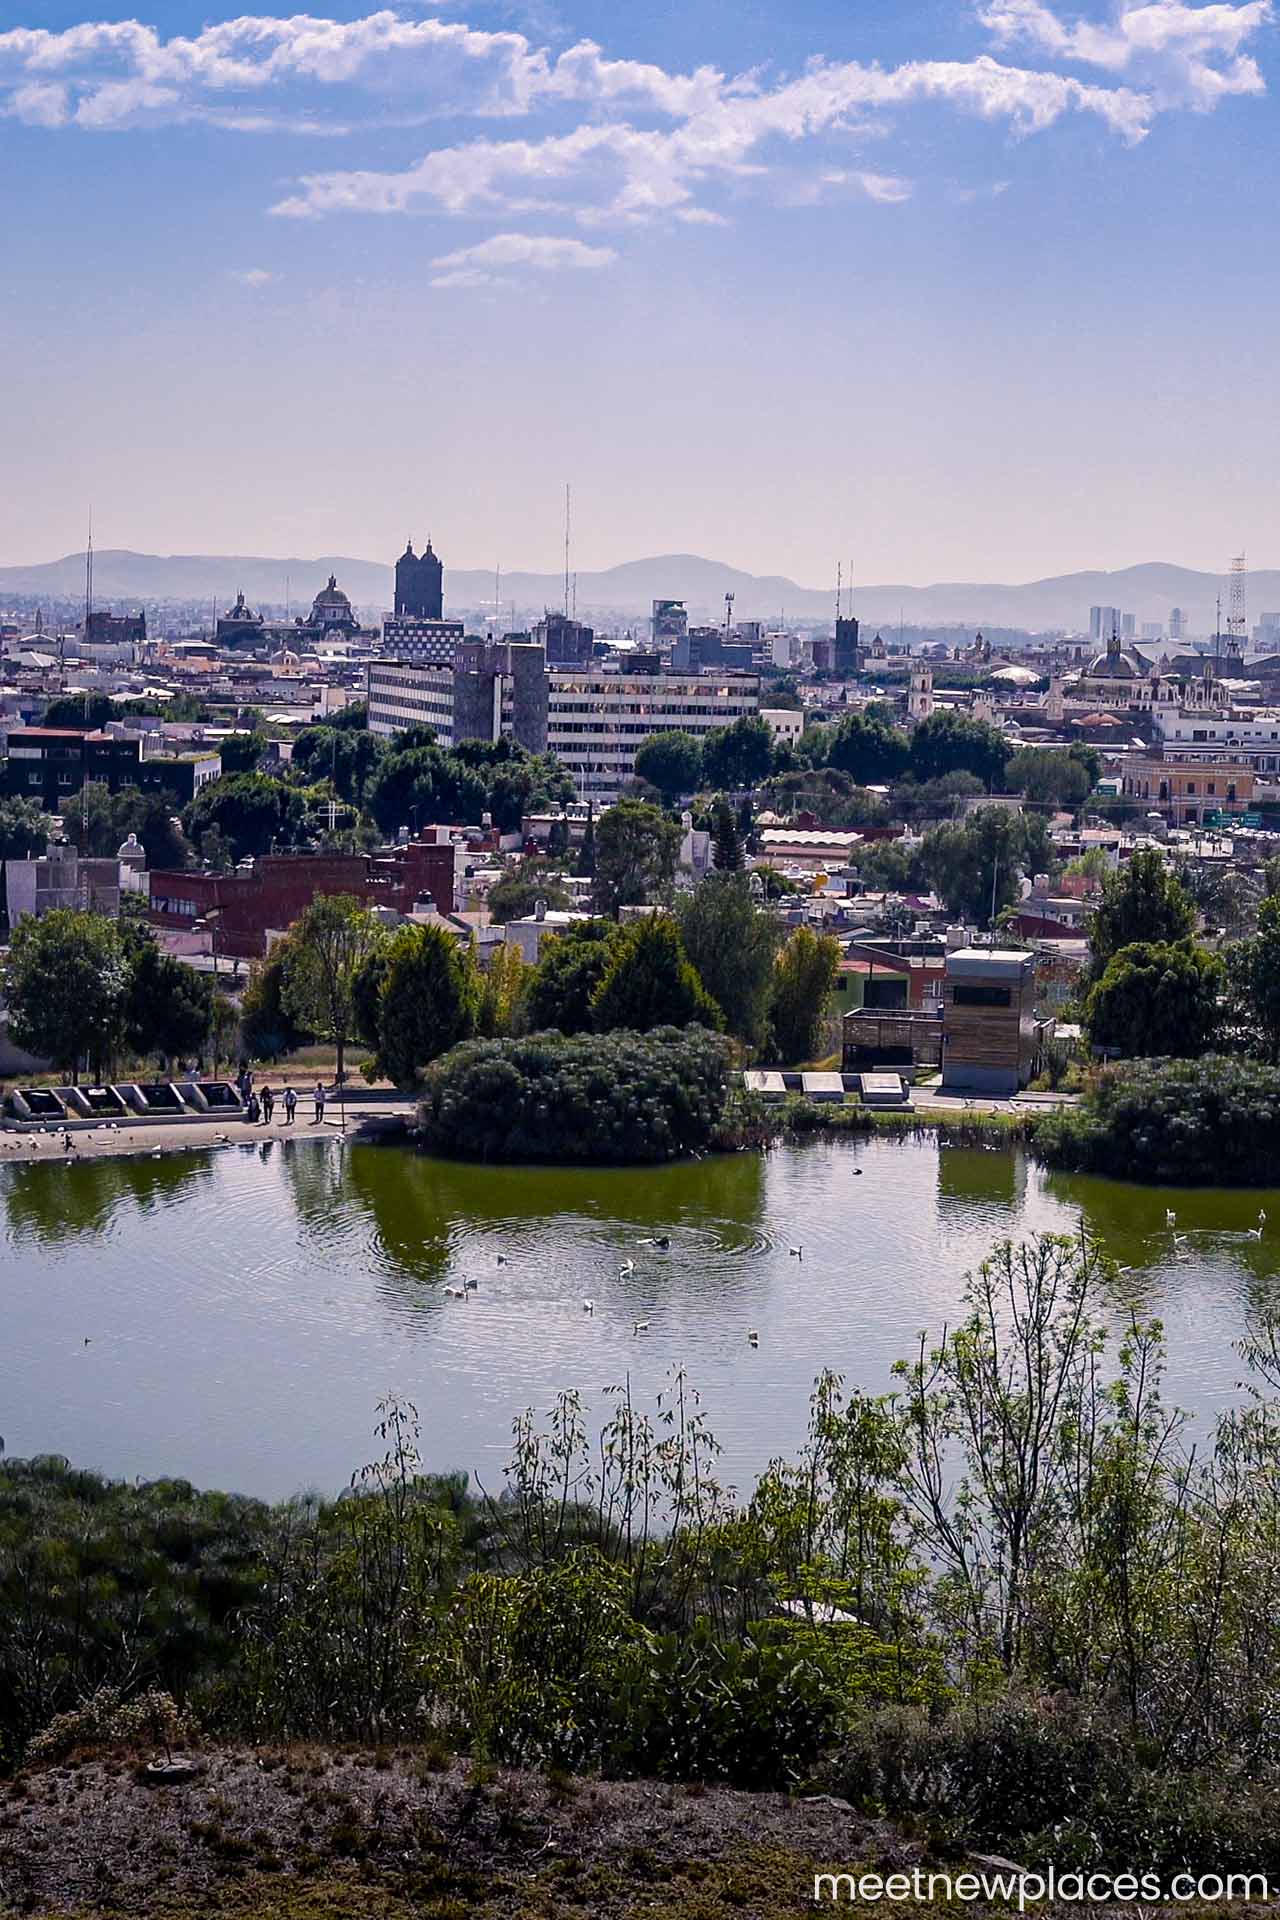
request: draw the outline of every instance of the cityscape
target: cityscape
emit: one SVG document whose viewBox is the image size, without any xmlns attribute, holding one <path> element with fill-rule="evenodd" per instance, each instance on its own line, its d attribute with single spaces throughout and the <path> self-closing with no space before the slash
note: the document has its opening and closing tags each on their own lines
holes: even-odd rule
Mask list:
<svg viewBox="0 0 1280 1920">
<path fill-rule="evenodd" d="M 7 233 L 0 567 L 0 1920 L 786 1920 L 818 1910 L 1259 1917 L 1280 1901 L 1280 582 L 1272 500 L 1276 7 L 1273 0 L 794 0 L 787 6 L 339 0 L 317 13 L 235 15 L 153 0 L 135 17 L 56 0 L 0 20 L 0 194 Z"/>
</svg>

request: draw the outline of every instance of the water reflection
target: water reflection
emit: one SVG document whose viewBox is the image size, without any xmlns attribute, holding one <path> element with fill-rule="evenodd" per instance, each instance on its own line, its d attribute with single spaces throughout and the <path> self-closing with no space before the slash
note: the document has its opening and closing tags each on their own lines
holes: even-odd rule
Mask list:
<svg viewBox="0 0 1280 1920">
<path fill-rule="evenodd" d="M 130 1203 L 130 1210 L 144 1216 L 178 1201 L 188 1189 L 210 1178 L 209 1155 L 203 1151 L 198 1154 L 114 1158 L 82 1161 L 34 1161 L 5 1168 L 0 1190 L 10 1239 L 17 1248 L 32 1243 L 49 1246 L 97 1238 L 117 1225 L 123 1203 Z"/>
</svg>

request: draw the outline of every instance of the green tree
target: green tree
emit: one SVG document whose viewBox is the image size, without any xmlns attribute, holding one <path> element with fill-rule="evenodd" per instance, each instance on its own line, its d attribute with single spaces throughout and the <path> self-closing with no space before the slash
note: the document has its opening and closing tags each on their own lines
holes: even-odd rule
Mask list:
<svg viewBox="0 0 1280 1920">
<path fill-rule="evenodd" d="M 121 709 L 106 694 L 65 694 L 52 699 L 47 706 L 41 723 L 44 727 L 82 731 L 95 731 L 101 729 L 107 721 L 117 716 Z"/>
<path fill-rule="evenodd" d="M 1025 748 L 1013 754 L 1006 769 L 1005 781 L 1008 791 L 1018 793 L 1030 800 L 1073 809 L 1083 804 L 1094 784 L 1087 768 L 1071 750 Z"/>
<path fill-rule="evenodd" d="M 695 892 L 681 895 L 674 910 L 685 949 L 704 986 L 724 1014 L 728 1031 L 750 1044 L 761 1048 L 767 1041 L 775 961 L 782 933 L 776 920 L 756 907 L 747 875 L 734 872 L 719 872 L 707 875 Z"/>
<path fill-rule="evenodd" d="M 216 1075 L 220 1063 L 224 1061 L 229 1064 L 236 1058 L 236 1049 L 241 1040 L 241 1015 L 234 1002 L 227 995 L 216 991 L 212 999 L 209 1035 L 209 1046 L 213 1070 Z"/>
<path fill-rule="evenodd" d="M 81 848 L 84 823 L 88 823 L 88 853 L 95 857 L 112 858 L 133 832 L 145 850 L 148 869 L 180 870 L 188 864 L 190 849 L 166 796 L 127 785 L 113 794 L 104 783 L 90 782 L 82 793 L 69 796 L 59 807 L 66 840 Z"/>
<path fill-rule="evenodd" d="M 1234 1023 L 1252 1050 L 1273 1063 L 1280 1062 L 1280 898 L 1271 895 L 1260 902 L 1256 935 L 1233 946 L 1226 956 Z"/>
<path fill-rule="evenodd" d="M 916 726 L 910 737 L 910 768 L 916 779 L 923 782 L 958 772 L 969 772 L 979 778 L 988 791 L 1001 789 L 1013 747 L 1000 731 L 968 715 L 940 709 Z"/>
<path fill-rule="evenodd" d="M 624 797 L 600 816 L 595 833 L 595 903 L 597 911 L 616 918 L 621 906 L 650 904 L 664 900 L 671 889 L 681 838 L 681 829 L 656 806 Z"/>
<path fill-rule="evenodd" d="M 772 982 L 771 1017 L 773 1043 L 777 1058 L 787 1066 L 816 1058 L 821 1044 L 826 1011 L 834 987 L 840 956 L 839 944 L 832 936 L 815 934 L 813 930 L 803 926 L 794 930 L 777 956 Z"/>
<path fill-rule="evenodd" d="M 239 731 L 224 736 L 219 745 L 222 776 L 256 771 L 258 765 L 266 751 L 268 743 L 265 735 L 257 731 Z"/>
<path fill-rule="evenodd" d="M 931 886 L 952 914 L 987 926 L 1019 898 L 1020 878 L 1052 870 L 1053 854 L 1047 824 L 1041 816 L 1022 815 L 1000 807 L 983 807 L 960 823 L 940 826 L 926 834 L 921 849 L 921 861 Z"/>
<path fill-rule="evenodd" d="M 710 730 L 702 738 L 702 779 L 707 787 L 722 790 L 737 790 L 754 787 L 772 772 L 775 762 L 775 743 L 768 723 L 757 716 L 744 716 L 728 726 Z"/>
<path fill-rule="evenodd" d="M 512 869 L 491 887 L 486 898 L 486 904 L 493 920 L 501 925 L 524 917 L 533 912 L 538 899 L 543 899 L 549 909 L 563 910 L 571 906 L 571 897 L 560 877 L 538 862 L 529 860 Z"/>
<path fill-rule="evenodd" d="M 986 792 L 982 782 L 976 775 L 962 771 L 922 782 L 909 778 L 893 789 L 889 811 L 892 818 L 907 825 L 944 822 L 955 818 L 962 813 L 965 802 Z"/>
<path fill-rule="evenodd" d="M 867 714 L 854 711 L 844 716 L 824 744 L 827 765 L 848 774 L 860 785 L 889 783 L 900 778 L 910 762 L 909 738 L 901 730 Z"/>
<path fill-rule="evenodd" d="M 25 915 L 12 931 L 5 981 L 12 1037 L 18 1046 L 78 1078 L 80 1064 L 87 1056 L 97 1075 L 116 1052 L 120 1042 L 128 982 L 128 968 L 123 942 L 114 922 L 94 913 L 59 908 L 38 919 Z"/>
<path fill-rule="evenodd" d="M 529 971 L 518 946 L 505 943 L 491 951 L 488 963 L 481 973 L 475 1024 L 476 1036 L 488 1039 L 507 1037 L 515 1032 L 520 1023 L 524 995 Z"/>
<path fill-rule="evenodd" d="M 737 873 L 741 871 L 744 861 L 740 837 L 734 812 L 723 796 L 717 804 L 713 817 L 712 836 L 712 857 L 715 870 L 724 873 Z"/>
<path fill-rule="evenodd" d="M 418 1084 L 425 1066 L 474 1033 L 480 998 L 472 955 L 442 926 L 402 926 L 383 950 L 364 963 L 377 968 L 377 1056 L 366 1072 L 373 1076 L 384 1075 L 400 1088 L 411 1089 Z"/>
<path fill-rule="evenodd" d="M 593 1030 L 592 1001 L 608 966 L 612 942 L 619 932 L 611 921 L 593 920 L 572 924 L 561 933 L 543 940 L 538 963 L 527 985 L 524 1000 L 524 1019 L 529 1032 L 557 1030 L 568 1037 Z"/>
<path fill-rule="evenodd" d="M 1091 989 L 1085 1004 L 1085 1022 L 1092 1044 L 1131 1057 L 1194 1058 L 1210 1050 L 1222 1020 L 1221 1000 L 1225 969 L 1220 959 L 1187 939 L 1169 943 L 1134 943 L 1113 953 L 1099 981 Z"/>
<path fill-rule="evenodd" d="M 673 729 L 651 735 L 642 741 L 636 751 L 634 767 L 636 777 L 645 781 L 655 788 L 670 802 L 683 795 L 694 793 L 702 783 L 703 757 L 701 744 L 694 736 L 683 730 Z"/>
<path fill-rule="evenodd" d="M 216 829 L 235 861 L 268 853 L 272 848 L 287 849 L 301 844 L 305 833 L 306 802 L 301 792 L 281 781 L 257 774 L 248 773 L 225 776 L 204 786 L 183 811 L 183 827 L 188 839 L 198 846 L 209 829 Z"/>
<path fill-rule="evenodd" d="M 151 938 L 145 938 L 131 959 L 124 1008 L 125 1038 L 132 1049 L 142 1056 L 157 1055 L 166 1064 L 176 1059 L 203 1056 L 210 1035 L 214 1001 L 213 981 L 161 950 Z"/>
<path fill-rule="evenodd" d="M 291 762 L 308 780 L 329 780 L 336 794 L 351 805 L 361 804 L 367 783 L 387 752 L 387 745 L 380 737 L 366 731 L 329 724 L 302 729 L 294 742 Z"/>
<path fill-rule="evenodd" d="M 1100 979 L 1111 957 L 1124 948 L 1138 944 L 1165 945 L 1177 943 L 1191 936 L 1195 927 L 1195 909 L 1187 894 L 1158 852 L 1150 850 L 1134 853 L 1126 864 L 1104 882 L 1103 898 L 1089 925 L 1093 981 Z"/>
<path fill-rule="evenodd" d="M 373 914 L 352 896 L 346 895 L 317 896 L 290 930 L 290 947 L 283 979 L 283 1002 L 294 1018 L 317 1036 L 334 1042 L 338 1085 L 344 1082 L 345 1049 L 354 1030 L 353 988 L 356 977 L 370 954 L 382 944 L 386 936 Z"/>
<path fill-rule="evenodd" d="M 391 835 L 403 827 L 417 828 L 439 820 L 477 821 L 486 809 L 487 787 L 473 770 L 450 764 L 448 757 L 436 745 L 413 745 L 399 751 L 395 747 L 383 757 L 367 783 L 365 803 L 381 830 Z"/>
<path fill-rule="evenodd" d="M 695 1023 L 718 1031 L 723 1025 L 723 1013 L 709 995 L 686 954 L 676 921 L 665 915 L 644 915 L 624 926 L 612 942 L 607 967 L 592 999 L 592 1014 L 597 1032 L 625 1029 L 648 1031 L 658 1027 L 681 1027 Z"/>
<path fill-rule="evenodd" d="M 44 854 L 49 836 L 49 821 L 36 802 L 27 798 L 0 798 L 0 860 L 29 858 Z"/>
<path fill-rule="evenodd" d="M 245 1048 L 251 1058 L 275 1060 L 295 1050 L 314 1037 L 310 1030 L 299 1025 L 285 1000 L 284 983 L 293 949 L 293 934 L 287 933 L 274 942 L 265 958 L 253 963 L 241 1005 L 241 1028 Z"/>
</svg>

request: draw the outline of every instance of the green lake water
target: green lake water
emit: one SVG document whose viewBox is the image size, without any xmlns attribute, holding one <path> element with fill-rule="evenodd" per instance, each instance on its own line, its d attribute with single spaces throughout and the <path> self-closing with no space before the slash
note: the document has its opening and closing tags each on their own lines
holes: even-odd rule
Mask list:
<svg viewBox="0 0 1280 1920">
<path fill-rule="evenodd" d="M 1178 1192 L 1050 1174 L 1007 1151 L 940 1149 L 932 1140 L 819 1143 L 646 1170 L 487 1169 L 436 1162 L 396 1149 L 298 1143 L 80 1164 L 9 1165 L 0 1170 L 0 1431 L 10 1456 L 52 1451 L 111 1474 L 183 1477 L 275 1497 L 307 1486 L 335 1491 L 370 1453 L 375 1403 L 390 1391 L 410 1397 L 420 1411 L 427 1464 L 471 1469 L 489 1486 L 499 1482 L 514 1415 L 573 1386 L 602 1414 L 605 1388 L 630 1376 L 635 1395 L 653 1397 L 673 1367 L 684 1366 L 723 1444 L 722 1477 L 743 1491 L 769 1458 L 801 1444 L 812 1377 L 826 1365 L 873 1391 L 887 1386 L 890 1363 L 957 1313 L 964 1275 L 999 1238 L 1087 1224 L 1130 1271 L 1101 1308 L 1118 1322 L 1131 1303 L 1164 1318 L 1170 1350 L 1168 1397 L 1206 1421 L 1239 1391 L 1238 1341 L 1250 1312 L 1273 1297 L 1280 1268 L 1280 1192 Z M 1176 1250 L 1164 1216 L 1172 1204 L 1187 1242 Z M 1271 1217 L 1261 1241 L 1249 1236 L 1261 1204 Z M 445 1293 L 470 1278 L 480 1285 L 462 1301 Z M 667 1251 L 643 1243 L 669 1234 Z"/>
</svg>

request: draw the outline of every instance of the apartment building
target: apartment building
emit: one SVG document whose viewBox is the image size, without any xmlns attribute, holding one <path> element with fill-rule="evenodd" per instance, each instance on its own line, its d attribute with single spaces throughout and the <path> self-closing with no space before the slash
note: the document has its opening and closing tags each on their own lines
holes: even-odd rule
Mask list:
<svg viewBox="0 0 1280 1920">
<path fill-rule="evenodd" d="M 454 718 L 454 672 L 451 665 L 410 663 L 391 660 L 371 661 L 367 672 L 368 730 L 385 738 L 412 727 L 431 726 L 441 747 L 452 747 Z"/>
<path fill-rule="evenodd" d="M 548 747 L 571 775 L 581 800 L 611 801 L 633 777 L 636 749 L 653 733 L 681 729 L 697 737 L 759 712 L 760 676 L 746 673 L 701 675 L 609 673 L 591 669 L 578 672 L 549 673 Z"/>
</svg>

